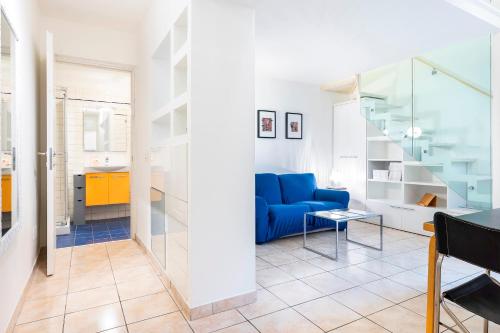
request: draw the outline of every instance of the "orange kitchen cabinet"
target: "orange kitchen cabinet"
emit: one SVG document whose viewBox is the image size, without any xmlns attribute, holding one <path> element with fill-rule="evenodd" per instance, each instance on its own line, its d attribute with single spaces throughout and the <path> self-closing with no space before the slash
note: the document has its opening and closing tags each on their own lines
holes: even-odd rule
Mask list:
<svg viewBox="0 0 500 333">
<path fill-rule="evenodd" d="M 130 187 L 129 172 L 114 172 L 109 174 L 109 204 L 126 204 L 130 203 Z"/>
</svg>

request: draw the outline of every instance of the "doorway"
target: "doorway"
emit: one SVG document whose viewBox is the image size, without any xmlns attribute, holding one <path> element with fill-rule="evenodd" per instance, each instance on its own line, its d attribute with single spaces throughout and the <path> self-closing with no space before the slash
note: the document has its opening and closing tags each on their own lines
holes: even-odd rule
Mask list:
<svg viewBox="0 0 500 333">
<path fill-rule="evenodd" d="M 57 248 L 85 245 L 127 239 L 131 238 L 130 215 L 130 187 L 132 99 L 132 71 L 96 65 L 82 64 L 74 61 L 56 60 L 54 67 L 55 99 L 54 154 L 55 174 L 54 197 L 55 202 L 56 244 Z"/>
</svg>

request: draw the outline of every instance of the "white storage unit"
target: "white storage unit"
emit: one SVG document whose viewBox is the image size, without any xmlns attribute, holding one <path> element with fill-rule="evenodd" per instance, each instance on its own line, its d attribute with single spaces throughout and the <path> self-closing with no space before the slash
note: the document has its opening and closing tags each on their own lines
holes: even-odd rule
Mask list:
<svg viewBox="0 0 500 333">
<path fill-rule="evenodd" d="M 248 264 L 255 260 L 254 247 L 254 190 L 253 154 L 254 138 L 254 40 L 253 9 L 230 1 L 208 0 L 171 0 L 169 6 L 171 18 L 165 17 L 165 21 L 171 23 L 162 39 L 158 41 L 153 57 L 154 65 L 151 69 L 152 91 L 151 118 L 151 188 L 157 199 L 152 201 L 152 206 L 164 201 L 164 249 L 157 242 L 150 248 L 165 253 L 154 255 L 163 266 L 183 310 L 200 315 L 207 314 L 206 310 L 212 303 L 241 296 L 241 301 L 252 299 L 242 297 L 255 291 L 255 268 Z M 151 239 L 162 240 L 156 234 L 163 226 L 151 225 Z M 234 276 L 236 269 L 242 277 L 235 281 Z M 222 202 L 229 203 L 222 208 Z"/>
<path fill-rule="evenodd" d="M 432 170 L 438 171 L 444 166 L 437 164 L 428 164 L 412 160 L 404 151 L 400 143 L 392 140 L 368 122 L 365 121 L 367 128 L 366 146 L 367 150 L 367 174 L 366 205 L 369 210 L 382 213 L 384 217 L 384 222 L 386 226 L 420 234 L 429 234 L 421 229 L 423 222 L 432 220 L 435 212 L 442 211 L 457 215 L 472 212 L 472 210 L 458 209 L 460 203 L 454 198 L 458 198 L 450 188 L 436 177 Z M 389 179 L 385 180 L 373 179 L 374 170 L 389 170 L 391 163 L 396 163 L 400 164 L 402 172 L 400 180 Z M 437 207 L 423 207 L 416 204 L 426 192 L 437 195 Z"/>
</svg>

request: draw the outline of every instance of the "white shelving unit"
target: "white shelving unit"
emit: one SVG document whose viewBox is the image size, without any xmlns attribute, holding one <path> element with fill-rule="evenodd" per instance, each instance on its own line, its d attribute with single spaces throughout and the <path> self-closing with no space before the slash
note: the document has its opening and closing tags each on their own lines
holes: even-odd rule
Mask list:
<svg viewBox="0 0 500 333">
<path fill-rule="evenodd" d="M 398 140 L 394 141 L 390 137 L 383 135 L 369 123 L 367 123 L 367 135 L 366 139 L 367 155 L 367 188 L 366 193 L 367 199 L 366 204 L 367 208 L 384 214 L 384 225 L 391 227 L 421 234 L 427 234 L 422 229 L 422 223 L 433 218 L 434 213 L 438 211 L 444 211 L 455 214 L 462 200 L 445 184 L 435 175 L 443 168 L 443 164 L 433 163 L 425 163 L 411 160 L 405 153 Z M 373 179 L 373 170 L 389 170 L 389 164 L 394 163 L 401 163 L 402 171 L 402 177 L 400 181 L 394 180 L 383 180 Z M 437 195 L 437 207 L 423 207 L 416 204 L 426 192 Z M 470 210 L 459 209 L 461 214 Z M 456 163 L 468 163 L 464 160 Z"/>
<path fill-rule="evenodd" d="M 151 187 L 160 192 L 164 198 L 165 212 L 164 220 L 165 230 L 163 247 L 153 243 L 156 236 L 152 235 L 152 248 L 164 250 L 164 268 L 167 274 L 177 291 L 181 294 L 185 301 L 189 301 L 188 272 L 188 195 L 189 136 L 190 88 L 188 83 L 190 51 L 190 29 L 189 25 L 190 5 L 188 4 L 181 11 L 172 24 L 167 34 L 159 44 L 153 58 L 155 65 L 153 77 L 153 107 L 151 119 Z M 159 253 L 156 258 L 163 258 Z"/>
</svg>

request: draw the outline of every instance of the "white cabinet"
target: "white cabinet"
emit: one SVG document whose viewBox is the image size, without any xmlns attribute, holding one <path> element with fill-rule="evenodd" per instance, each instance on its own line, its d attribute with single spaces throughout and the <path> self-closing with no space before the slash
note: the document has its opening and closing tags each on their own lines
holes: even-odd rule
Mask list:
<svg viewBox="0 0 500 333">
<path fill-rule="evenodd" d="M 335 182 L 347 187 L 351 197 L 350 206 L 353 208 L 364 208 L 366 193 L 366 123 L 364 118 L 361 114 L 358 100 L 334 105 L 333 144 L 333 164 L 336 177 Z"/>
</svg>

